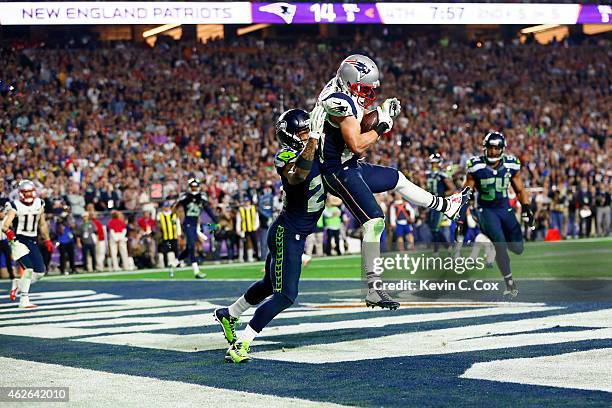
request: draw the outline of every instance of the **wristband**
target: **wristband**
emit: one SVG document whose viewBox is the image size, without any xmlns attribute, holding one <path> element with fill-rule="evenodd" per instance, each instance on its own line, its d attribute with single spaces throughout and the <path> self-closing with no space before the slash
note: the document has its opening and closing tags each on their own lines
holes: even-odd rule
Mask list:
<svg viewBox="0 0 612 408">
<path fill-rule="evenodd" d="M 313 161 L 305 159 L 300 155 L 297 159 L 296 162 L 296 166 L 300 169 L 310 171 L 312 167 Z"/>
<path fill-rule="evenodd" d="M 385 122 L 382 122 L 377 124 L 374 130 L 378 135 L 380 137 L 390 129 L 389 125 Z"/>
</svg>

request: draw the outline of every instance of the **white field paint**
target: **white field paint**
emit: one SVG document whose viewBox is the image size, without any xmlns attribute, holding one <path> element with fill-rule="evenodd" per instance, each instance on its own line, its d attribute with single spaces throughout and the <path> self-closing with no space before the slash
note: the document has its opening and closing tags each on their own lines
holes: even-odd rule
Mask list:
<svg viewBox="0 0 612 408">
<path fill-rule="evenodd" d="M 253 354 L 255 358 L 308 363 L 324 363 L 395 357 L 447 354 L 483 350 L 501 349 L 534 345 L 550 344 L 597 339 L 612 339 L 612 308 L 596 311 L 558 315 L 546 317 L 442 329 L 400 334 L 374 338 L 299 347 L 292 349 L 267 351 Z M 554 328 L 556 326 L 602 327 L 601 329 L 578 331 L 539 333 L 514 333 Z M 447 316 L 452 313 L 439 313 Z M 546 310 L 552 308 L 540 308 Z"/>
<path fill-rule="evenodd" d="M 511 359 L 477 363 L 467 370 L 460 378 L 535 385 L 612 392 L 612 348 L 606 348 L 555 355 L 530 358 Z"/>
<path fill-rule="evenodd" d="M 7 373 L 37 373 L 33 375 L 0 376 L 0 387 L 39 387 L 44 384 L 56 387 L 69 387 L 69 403 L 12 404 L 13 406 L 68 407 L 90 407 L 105 408 L 128 407 L 211 407 L 215 406 L 240 408 L 245 407 L 287 408 L 312 407 L 341 407 L 341 405 L 301 399 L 266 395 L 211 387 L 174 381 L 162 380 L 153 378 L 111 373 L 86 369 L 6 358 L 0 358 L 0 371 Z"/>
</svg>

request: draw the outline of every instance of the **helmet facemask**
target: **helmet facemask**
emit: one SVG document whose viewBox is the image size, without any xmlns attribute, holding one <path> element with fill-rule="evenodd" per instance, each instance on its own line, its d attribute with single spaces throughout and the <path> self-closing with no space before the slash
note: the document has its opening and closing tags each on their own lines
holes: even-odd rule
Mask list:
<svg viewBox="0 0 612 408">
<path fill-rule="evenodd" d="M 367 108 L 375 102 L 376 98 L 375 87 L 369 85 L 358 83 L 349 84 L 349 92 L 356 97 L 358 102 L 362 107 Z"/>
</svg>

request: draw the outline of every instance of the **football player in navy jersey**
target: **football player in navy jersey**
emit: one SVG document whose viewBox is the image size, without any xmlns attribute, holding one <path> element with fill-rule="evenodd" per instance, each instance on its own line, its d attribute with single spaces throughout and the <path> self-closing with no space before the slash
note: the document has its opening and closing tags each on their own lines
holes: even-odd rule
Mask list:
<svg viewBox="0 0 612 408">
<path fill-rule="evenodd" d="M 267 243 L 269 251 L 266 261 L 264 278 L 250 286 L 243 296 L 227 308 L 216 309 L 213 316 L 221 324 L 226 340 L 231 344 L 225 356 L 227 361 L 238 363 L 248 361 L 250 344 L 261 331 L 274 317 L 293 304 L 298 294 L 298 284 L 301 272 L 301 258 L 304 251 L 306 237 L 313 231 L 324 209 L 325 193 L 319 169 L 319 164 L 315 157 L 322 130 L 325 113 L 321 107 L 314 109 L 311 115 L 300 109 L 292 109 L 283 113 L 276 122 L 276 134 L 282 149 L 275 155 L 275 167 L 281 178 L 285 197 L 283 209 L 268 231 Z M 244 330 L 237 338 L 235 332 L 235 325 L 242 313 L 257 304 L 270 297 L 257 308 L 252 318 Z"/>
<path fill-rule="evenodd" d="M 443 160 L 440 153 L 434 153 L 429 156 L 430 170 L 426 172 L 427 180 L 427 190 L 431 193 L 438 196 L 449 196 L 455 189 L 450 178 L 442 169 L 442 164 Z M 440 229 L 440 225 L 443 214 L 436 211 L 429 211 L 428 218 L 428 224 L 432 234 L 432 238 L 434 253 L 436 257 L 441 243 L 446 249 L 450 246 L 451 238 L 442 233 Z"/>
<path fill-rule="evenodd" d="M 50 254 L 53 250 L 53 245 L 50 239 L 44 212 L 44 201 L 37 197 L 34 183 L 29 180 L 22 180 L 18 186 L 18 198 L 6 203 L 6 215 L 2 224 L 2 230 L 13 249 L 13 257 L 20 265 L 25 270 L 20 280 L 14 284 L 9 296 L 11 300 L 15 300 L 18 291 L 20 294 L 19 308 L 32 308 L 37 307 L 29 301 L 29 290 L 31 283 L 43 277 L 46 271 L 44 262 L 37 243 L 37 238 L 40 231 L 45 245 Z"/>
<path fill-rule="evenodd" d="M 198 238 L 199 221 L 202 211 L 205 211 L 210 217 L 215 224 L 218 221 L 216 215 L 209 205 L 207 197 L 200 189 L 200 182 L 195 177 L 188 180 L 188 191 L 180 196 L 173 209 L 182 221 L 186 239 L 186 249 L 179 259 L 187 258 L 190 263 L 191 263 L 195 279 L 201 279 L 206 277 L 205 273 L 200 272 L 195 252 Z"/>
<path fill-rule="evenodd" d="M 472 157 L 467 163 L 467 174 L 465 186 L 477 190 L 478 217 L 481 230 L 493 243 L 496 251 L 495 260 L 504 278 L 506 285 L 504 296 L 514 299 L 518 294 L 518 290 L 512 276 L 508 249 L 517 254 L 521 254 L 524 248 L 522 230 L 508 199 L 508 186 L 512 186 L 521 205 L 521 215 L 523 220 L 528 227 L 533 227 L 534 215 L 530 205 L 530 199 L 520 177 L 520 161 L 515 157 L 504 153 L 506 145 L 505 137 L 499 132 L 489 132 L 483 140 L 483 155 Z M 461 236 L 465 225 L 465 210 L 458 221 Z"/>
<path fill-rule="evenodd" d="M 362 260 L 368 285 L 368 290 L 365 301 L 368 306 L 395 309 L 399 307 L 399 303 L 395 301 L 375 283 L 380 282 L 380 276 L 375 273 L 373 266 L 374 260 L 380 256 L 379 242 L 385 225 L 383 212 L 374 197 L 375 192 L 395 191 L 411 203 L 441 212 L 453 219 L 469 199 L 470 189 L 445 197 L 436 196 L 412 183 L 397 169 L 369 164 L 358 160 L 362 154 L 372 147 L 380 136 L 392 129 L 394 119 L 401 111 L 400 102 L 395 98 L 385 100 L 376 110 L 378 114 L 378 123 L 373 130 L 361 134 L 361 120 L 376 99 L 375 90 L 379 85 L 379 71 L 375 62 L 363 55 L 356 54 L 348 57 L 342 62 L 335 77 L 328 82 L 318 97 L 317 106 L 323 106 L 327 115 L 324 130 L 319 149 L 322 175 L 328 192 L 342 199 L 346 205 L 362 226 Z"/>
</svg>

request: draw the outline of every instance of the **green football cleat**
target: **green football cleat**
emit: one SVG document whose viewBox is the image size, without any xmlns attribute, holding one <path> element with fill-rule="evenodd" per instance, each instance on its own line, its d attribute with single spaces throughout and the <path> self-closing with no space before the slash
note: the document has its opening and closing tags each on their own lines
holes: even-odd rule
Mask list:
<svg viewBox="0 0 612 408">
<path fill-rule="evenodd" d="M 231 316 L 229 312 L 228 308 L 220 308 L 214 310 L 213 315 L 216 321 L 221 325 L 223 332 L 225 338 L 230 345 L 234 344 L 236 340 L 236 335 L 235 328 L 237 323 L 239 319 Z"/>
<path fill-rule="evenodd" d="M 246 341 L 238 342 L 231 345 L 227 351 L 225 358 L 226 362 L 241 363 L 247 362 L 251 359 L 248 354 L 249 352 L 249 347 L 250 343 Z"/>
</svg>

